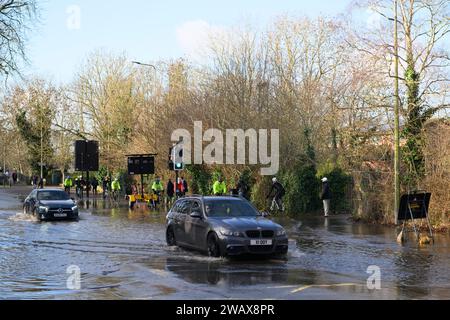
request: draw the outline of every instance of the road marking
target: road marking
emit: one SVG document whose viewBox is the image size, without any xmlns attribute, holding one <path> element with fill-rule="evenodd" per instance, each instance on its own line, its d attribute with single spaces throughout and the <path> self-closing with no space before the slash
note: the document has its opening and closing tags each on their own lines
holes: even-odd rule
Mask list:
<svg viewBox="0 0 450 320">
<path fill-rule="evenodd" d="M 309 285 L 301 287 L 291 291 L 291 293 L 295 293 L 306 290 L 307 289 L 315 287 L 335 287 L 354 286 L 363 286 L 362 284 L 350 283 L 339 283 L 341 284 L 321 285 Z"/>
</svg>

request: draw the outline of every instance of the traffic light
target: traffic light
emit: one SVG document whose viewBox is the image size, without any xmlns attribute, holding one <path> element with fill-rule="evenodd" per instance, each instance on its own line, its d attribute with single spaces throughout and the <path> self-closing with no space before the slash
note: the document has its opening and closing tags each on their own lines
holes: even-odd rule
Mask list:
<svg viewBox="0 0 450 320">
<path fill-rule="evenodd" d="M 175 171 L 180 171 L 184 169 L 184 163 L 180 162 L 176 162 L 174 165 L 175 167 Z"/>
<path fill-rule="evenodd" d="M 172 148 L 172 159 L 171 159 L 173 162 L 173 170 L 177 171 L 181 171 L 184 170 L 183 153 L 183 146 L 180 144 L 176 145 Z"/>
</svg>

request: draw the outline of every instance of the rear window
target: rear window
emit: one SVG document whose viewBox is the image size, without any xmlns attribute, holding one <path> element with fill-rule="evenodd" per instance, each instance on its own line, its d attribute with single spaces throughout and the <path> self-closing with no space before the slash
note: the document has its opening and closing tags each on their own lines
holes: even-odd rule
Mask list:
<svg viewBox="0 0 450 320">
<path fill-rule="evenodd" d="M 66 192 L 62 191 L 39 191 L 37 195 L 38 200 L 51 200 L 49 201 L 56 200 L 54 201 L 61 200 L 68 200 L 70 199 Z"/>
<path fill-rule="evenodd" d="M 210 217 L 254 217 L 259 216 L 258 211 L 251 205 L 248 202 L 240 200 L 233 200 L 205 200 L 205 207 L 206 215 Z"/>
</svg>

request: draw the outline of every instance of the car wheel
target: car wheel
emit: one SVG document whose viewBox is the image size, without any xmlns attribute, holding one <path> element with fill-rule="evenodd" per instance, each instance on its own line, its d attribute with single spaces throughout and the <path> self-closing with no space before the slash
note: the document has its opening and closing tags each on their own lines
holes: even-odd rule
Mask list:
<svg viewBox="0 0 450 320">
<path fill-rule="evenodd" d="M 38 221 L 42 221 L 42 220 L 39 214 L 37 213 L 36 209 L 33 209 L 32 214 L 32 216 L 37 218 Z"/>
<path fill-rule="evenodd" d="M 207 240 L 208 254 L 211 257 L 220 257 L 222 256 L 219 244 L 218 238 L 216 234 L 217 233 L 210 233 L 208 236 Z"/>
<path fill-rule="evenodd" d="M 175 234 L 174 233 L 173 228 L 168 228 L 166 234 L 166 241 L 168 246 L 175 246 L 176 244 Z"/>
</svg>

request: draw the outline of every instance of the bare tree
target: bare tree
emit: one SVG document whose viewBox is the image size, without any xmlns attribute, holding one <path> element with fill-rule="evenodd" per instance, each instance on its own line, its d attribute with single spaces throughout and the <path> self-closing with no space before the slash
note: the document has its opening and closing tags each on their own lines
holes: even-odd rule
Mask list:
<svg viewBox="0 0 450 320">
<path fill-rule="evenodd" d="M 25 46 L 28 32 L 30 27 L 36 18 L 37 6 L 35 0 L 0 0 L 0 76 L 7 76 L 11 74 L 20 73 L 18 64 L 22 60 L 26 60 Z"/>
</svg>

